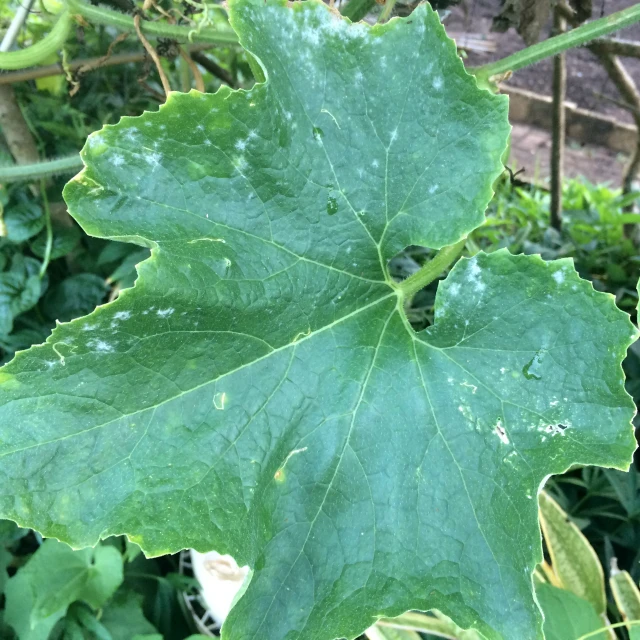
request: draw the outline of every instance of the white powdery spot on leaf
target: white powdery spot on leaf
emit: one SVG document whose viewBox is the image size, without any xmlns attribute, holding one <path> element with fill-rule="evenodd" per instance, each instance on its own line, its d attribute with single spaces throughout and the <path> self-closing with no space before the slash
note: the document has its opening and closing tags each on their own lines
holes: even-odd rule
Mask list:
<svg viewBox="0 0 640 640">
<path fill-rule="evenodd" d="M 157 309 L 156 314 L 160 317 L 165 318 L 170 316 L 174 313 L 175 309 L 173 308 L 167 308 L 165 309 Z"/>
<path fill-rule="evenodd" d="M 162 155 L 157 152 L 150 152 L 143 155 L 145 160 L 149 165 L 153 166 L 157 166 L 160 162 Z"/>
<path fill-rule="evenodd" d="M 555 271 L 552 275 L 553 279 L 555 280 L 557 284 L 562 284 L 565 280 L 565 275 L 563 271 L 561 270 L 557 270 L 559 271 Z"/>
<path fill-rule="evenodd" d="M 95 339 L 88 342 L 87 346 L 97 352 L 104 353 L 109 353 L 114 351 L 114 347 L 109 343 L 103 340 L 99 339 Z"/>
<path fill-rule="evenodd" d="M 104 141 L 100 135 L 99 134 L 95 134 L 88 137 L 87 143 L 90 149 L 98 145 L 103 143 Z"/>
<path fill-rule="evenodd" d="M 138 130 L 131 128 L 126 131 L 123 137 L 127 140 L 131 142 L 136 142 L 138 138 L 139 134 Z"/>
<path fill-rule="evenodd" d="M 246 148 L 247 144 L 246 140 L 241 140 L 241 139 L 236 141 L 235 145 L 234 145 L 236 150 L 240 151 L 244 151 Z"/>
<path fill-rule="evenodd" d="M 448 288 L 447 290 L 450 295 L 454 297 L 458 295 L 460 291 L 460 284 L 458 283 L 452 283 Z"/>
<path fill-rule="evenodd" d="M 476 292 L 482 293 L 486 288 L 486 284 L 480 280 L 481 267 L 477 264 L 477 260 L 474 256 L 469 262 L 469 265 L 467 273 L 467 278 L 469 282 L 473 287 Z"/>
<path fill-rule="evenodd" d="M 114 319 L 117 320 L 126 320 L 130 318 L 132 314 L 130 311 L 119 311 L 114 314 Z"/>
<path fill-rule="evenodd" d="M 307 42 L 313 45 L 319 44 L 320 38 L 320 34 L 319 30 L 311 28 L 305 28 L 302 32 L 302 38 Z"/>
<path fill-rule="evenodd" d="M 111 158 L 111 162 L 113 166 L 118 167 L 124 164 L 124 157 L 120 154 L 113 154 Z"/>
<path fill-rule="evenodd" d="M 443 86 L 443 80 L 441 76 L 437 76 L 433 79 L 432 83 L 432 87 L 436 90 L 440 90 Z"/>
</svg>

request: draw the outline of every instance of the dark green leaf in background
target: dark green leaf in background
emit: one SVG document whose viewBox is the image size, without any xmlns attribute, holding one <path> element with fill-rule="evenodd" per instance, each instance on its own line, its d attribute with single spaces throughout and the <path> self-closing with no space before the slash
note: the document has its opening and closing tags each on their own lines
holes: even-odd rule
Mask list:
<svg viewBox="0 0 640 640">
<path fill-rule="evenodd" d="M 42 302 L 42 311 L 50 319 L 65 322 L 88 313 L 103 301 L 109 289 L 102 277 L 93 274 L 85 273 L 71 276 L 53 286 L 46 294 Z"/>
<path fill-rule="evenodd" d="M 9 269 L 0 274 L 0 336 L 4 337 L 12 331 L 14 318 L 20 314 L 30 309 L 37 304 L 44 286 L 39 274 L 40 264 L 37 260 L 24 256 L 20 253 L 15 253 L 12 258 Z"/>
<path fill-rule="evenodd" d="M 53 225 L 53 238 L 50 259 L 53 260 L 65 256 L 76 247 L 80 239 L 80 232 L 77 227 L 73 226 Z M 43 231 L 31 242 L 30 247 L 34 254 L 41 258 L 45 257 L 47 238 L 46 231 Z"/>
<path fill-rule="evenodd" d="M 44 226 L 45 222 L 41 207 L 36 202 L 25 200 L 7 208 L 3 214 L 3 219 L 6 230 L 6 236 L 11 242 L 18 243 L 24 242 L 39 232 Z"/>
</svg>

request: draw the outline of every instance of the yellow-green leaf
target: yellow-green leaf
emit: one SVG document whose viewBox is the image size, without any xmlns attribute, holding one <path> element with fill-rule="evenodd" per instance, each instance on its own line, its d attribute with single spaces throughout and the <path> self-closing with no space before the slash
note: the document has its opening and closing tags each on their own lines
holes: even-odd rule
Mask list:
<svg viewBox="0 0 640 640">
<path fill-rule="evenodd" d="M 552 563 L 554 572 L 563 588 L 591 603 L 598 614 L 602 615 L 606 609 L 606 599 L 603 570 L 596 554 L 586 538 L 570 520 L 566 514 L 553 498 L 543 491 L 539 499 L 541 526 Z"/>
<path fill-rule="evenodd" d="M 376 627 L 403 629 L 409 631 L 424 633 L 440 637 L 453 638 L 456 640 L 483 640 L 484 636 L 472 629 L 465 630 L 458 626 L 455 622 L 445 615 L 438 611 L 432 611 L 433 615 L 428 615 L 418 612 L 409 612 L 395 618 L 383 618 L 377 623 Z"/>
<path fill-rule="evenodd" d="M 627 571 L 612 571 L 610 582 L 611 590 L 618 609 L 624 621 L 640 621 L 640 591 L 630 575 Z M 640 636 L 640 625 L 630 626 L 626 627 L 635 635 Z"/>
<path fill-rule="evenodd" d="M 370 640 L 421 640 L 419 634 L 414 631 L 386 626 L 377 625 L 370 628 L 365 632 L 365 636 Z"/>
</svg>

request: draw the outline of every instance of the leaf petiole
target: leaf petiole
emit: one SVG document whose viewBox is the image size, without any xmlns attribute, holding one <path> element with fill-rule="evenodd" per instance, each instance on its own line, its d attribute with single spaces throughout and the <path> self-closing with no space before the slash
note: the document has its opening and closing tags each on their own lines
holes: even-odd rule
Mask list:
<svg viewBox="0 0 640 640">
<path fill-rule="evenodd" d="M 397 285 L 397 288 L 401 290 L 405 297 L 409 298 L 436 279 L 461 253 L 466 243 L 466 237 L 456 243 L 445 247 L 440 250 L 434 258 L 427 263 L 418 271 Z"/>
<path fill-rule="evenodd" d="M 42 264 L 40 269 L 39 276 L 40 280 L 44 279 L 50 260 L 53 242 L 53 235 L 50 210 L 48 199 L 46 192 L 46 187 L 44 177 L 40 181 L 40 189 L 43 202 L 45 216 L 46 238 L 45 250 Z"/>
</svg>

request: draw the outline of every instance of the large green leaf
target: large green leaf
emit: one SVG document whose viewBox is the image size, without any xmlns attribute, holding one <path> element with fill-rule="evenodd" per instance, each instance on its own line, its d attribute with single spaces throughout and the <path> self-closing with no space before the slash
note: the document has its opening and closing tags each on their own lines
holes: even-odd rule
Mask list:
<svg viewBox="0 0 640 640">
<path fill-rule="evenodd" d="M 440 610 L 463 627 L 476 627 L 489 638 L 541 638 L 542 623 L 532 595 L 531 574 L 541 555 L 536 496 L 546 477 L 576 462 L 626 468 L 633 452 L 632 403 L 624 391 L 620 363 L 635 333 L 626 315 L 577 276 L 569 260 L 552 262 L 500 252 L 459 262 L 438 289 L 435 326 L 415 335 L 403 313 L 403 294 L 387 276 L 386 261 L 409 243 L 438 248 L 456 241 L 480 223 L 509 133 L 506 99 L 477 89 L 428 5 L 419 6 L 410 18 L 375 27 L 350 25 L 322 4 L 234 0 L 230 17 L 243 43 L 263 63 L 268 82 L 249 91 L 172 95 L 158 113 L 125 119 L 90 138 L 83 154 L 87 167 L 65 190 L 71 213 L 93 235 L 131 241 L 153 248 L 135 287 L 87 317 L 58 327 L 45 345 L 21 353 L 2 371 L 0 513 L 79 546 L 124 531 L 151 555 L 186 547 L 230 553 L 253 568 L 253 578 L 222 629 L 225 639 L 318 640 L 357 636 L 381 616 L 395 616 L 411 608 Z"/>
</svg>

